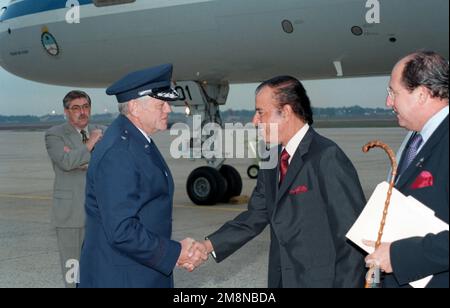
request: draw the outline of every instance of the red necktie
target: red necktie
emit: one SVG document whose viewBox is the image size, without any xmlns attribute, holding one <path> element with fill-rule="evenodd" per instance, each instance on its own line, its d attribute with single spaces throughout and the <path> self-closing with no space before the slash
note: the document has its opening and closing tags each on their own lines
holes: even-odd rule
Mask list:
<svg viewBox="0 0 450 308">
<path fill-rule="evenodd" d="M 279 184 L 281 185 L 281 184 L 283 180 L 286 175 L 288 168 L 289 164 L 289 160 L 290 156 L 288 152 L 284 149 L 281 154 L 280 167 L 280 180 Z"/>
</svg>

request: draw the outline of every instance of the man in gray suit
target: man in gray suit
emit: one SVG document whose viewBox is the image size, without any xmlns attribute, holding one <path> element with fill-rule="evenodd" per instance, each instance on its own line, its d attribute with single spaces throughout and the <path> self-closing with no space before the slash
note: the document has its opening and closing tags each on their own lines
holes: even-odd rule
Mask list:
<svg viewBox="0 0 450 308">
<path fill-rule="evenodd" d="M 248 204 L 248 210 L 222 226 L 219 230 L 208 236 L 203 247 L 196 243 L 197 248 L 212 253 L 214 258 L 218 262 L 222 261 L 259 234 L 270 224 L 271 237 L 269 261 L 268 286 L 272 288 L 325 287 L 362 287 L 364 283 L 364 268 L 363 255 L 345 239 L 345 235 L 360 213 L 366 203 L 356 170 L 345 154 L 334 142 L 321 136 L 312 128 L 313 118 L 309 99 L 303 86 L 297 79 L 289 76 L 280 76 L 262 83 L 256 91 L 256 113 L 253 120 L 254 124 L 263 126 L 265 142 L 280 146 L 275 148 L 275 156 L 280 153 L 277 168 L 260 170 L 256 187 Z M 277 125 L 278 140 L 273 140 L 272 127 L 269 123 Z"/>
<path fill-rule="evenodd" d="M 64 112 L 68 122 L 51 128 L 46 133 L 45 138 L 46 146 L 55 174 L 52 216 L 52 223 L 56 228 L 57 239 L 63 276 L 66 287 L 76 287 L 79 257 L 84 236 L 85 214 L 84 210 L 85 194 L 85 182 L 87 166 L 91 157 L 91 153 L 97 143 L 101 138 L 104 130 L 103 126 L 89 124 L 91 109 L 91 99 L 84 91 L 71 91 L 63 99 Z"/>
</svg>

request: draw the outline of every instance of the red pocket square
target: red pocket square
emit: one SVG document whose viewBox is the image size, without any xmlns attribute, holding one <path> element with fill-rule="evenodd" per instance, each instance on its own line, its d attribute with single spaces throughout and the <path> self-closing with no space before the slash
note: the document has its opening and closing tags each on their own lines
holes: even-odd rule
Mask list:
<svg viewBox="0 0 450 308">
<path fill-rule="evenodd" d="M 434 184 L 434 178 L 432 174 L 428 171 L 422 171 L 411 186 L 411 189 L 419 189 L 433 186 Z"/>
<path fill-rule="evenodd" d="M 289 194 L 296 195 L 308 192 L 308 187 L 306 185 L 302 185 L 300 186 L 299 186 L 294 189 L 290 190 Z"/>
</svg>

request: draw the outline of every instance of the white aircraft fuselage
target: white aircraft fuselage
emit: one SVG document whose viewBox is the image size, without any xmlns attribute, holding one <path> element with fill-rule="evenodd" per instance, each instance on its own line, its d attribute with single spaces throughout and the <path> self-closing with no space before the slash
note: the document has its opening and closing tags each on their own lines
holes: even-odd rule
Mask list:
<svg viewBox="0 0 450 308">
<path fill-rule="evenodd" d="M 9 72 L 24 78 L 50 84 L 84 87 L 105 87 L 125 74 L 135 70 L 163 63 L 174 63 L 174 79 L 183 80 L 234 83 L 256 82 L 278 75 L 292 75 L 302 79 L 310 79 L 383 75 L 389 74 L 396 61 L 406 54 L 419 49 L 431 49 L 448 57 L 449 0 L 381 0 L 377 1 L 355 0 L 139 0 L 126 4 L 98 7 L 90 0 L 78 0 L 79 23 L 72 23 L 78 12 L 69 6 L 75 1 L 57 0 L 14 0 L 4 9 L 0 19 L 0 65 Z M 379 3 L 378 23 L 368 23 L 368 15 L 376 11 L 377 5 L 370 7 L 370 3 Z"/>
</svg>

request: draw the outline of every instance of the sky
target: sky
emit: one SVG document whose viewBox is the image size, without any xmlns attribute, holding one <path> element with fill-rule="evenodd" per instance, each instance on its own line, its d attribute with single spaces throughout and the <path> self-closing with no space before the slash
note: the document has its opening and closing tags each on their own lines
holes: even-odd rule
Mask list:
<svg viewBox="0 0 450 308">
<path fill-rule="evenodd" d="M 72 88 L 44 84 L 26 80 L 11 74 L 0 67 L 0 115 L 45 115 L 53 112 L 62 114 L 62 99 Z M 363 107 L 384 107 L 389 76 L 383 77 L 374 77 L 305 81 L 302 81 L 312 102 L 313 107 L 338 107 L 359 105 Z M 234 109 L 254 110 L 254 91 L 258 84 L 247 84 L 245 85 L 232 85 L 226 105 L 221 107 L 221 110 Z M 91 96 L 93 104 L 93 113 L 116 112 L 117 108 L 115 99 L 106 95 L 104 89 L 97 89 L 81 88 Z M 6 0 L 0 0 L 0 8 L 5 4 Z"/>
</svg>

